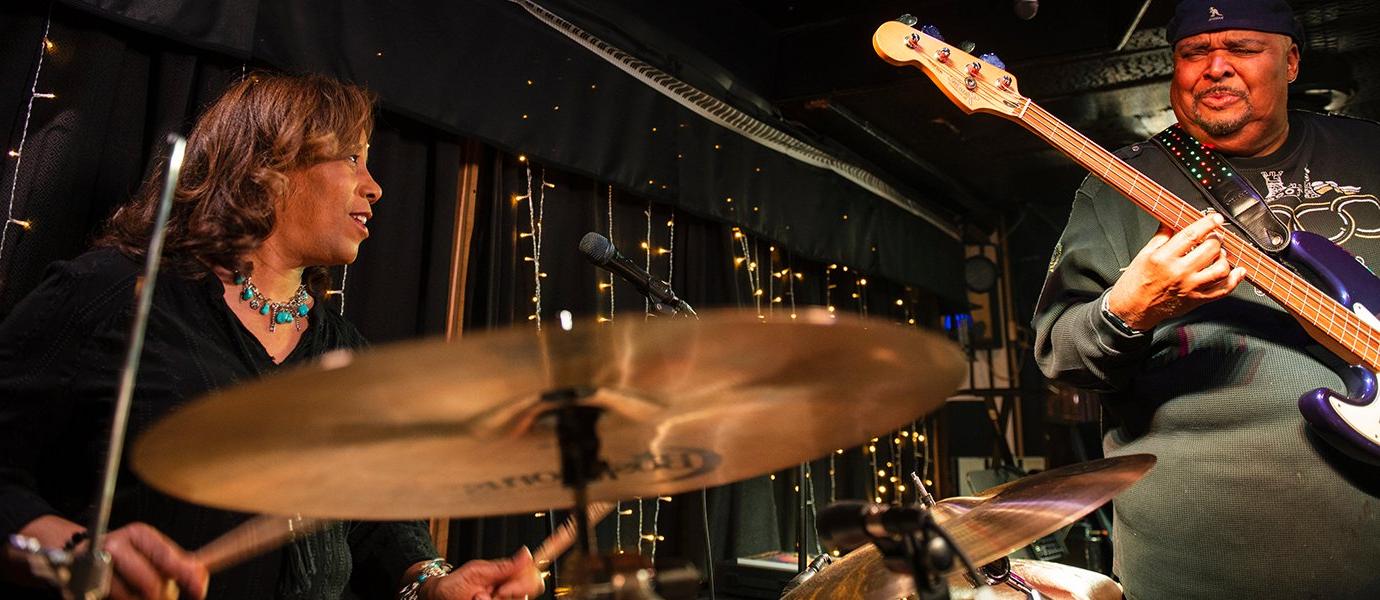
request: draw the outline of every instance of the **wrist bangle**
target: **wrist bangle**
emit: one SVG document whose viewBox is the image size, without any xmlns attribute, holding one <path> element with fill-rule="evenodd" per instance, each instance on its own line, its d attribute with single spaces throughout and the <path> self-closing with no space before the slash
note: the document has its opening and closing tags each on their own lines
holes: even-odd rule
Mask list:
<svg viewBox="0 0 1380 600">
<path fill-rule="evenodd" d="M 399 600 L 418 600 L 422 584 L 429 579 L 443 577 L 449 574 L 455 568 L 443 558 L 436 558 L 429 561 L 421 567 L 417 579 L 400 590 L 398 596 Z"/>
<path fill-rule="evenodd" d="M 1145 334 L 1146 330 L 1139 330 L 1130 326 L 1122 319 L 1110 310 L 1108 296 L 1104 294 L 1101 301 L 1101 312 L 1105 319 L 1113 325 L 1117 330 L 1126 335 L 1131 336 L 1137 336 Z"/>
</svg>

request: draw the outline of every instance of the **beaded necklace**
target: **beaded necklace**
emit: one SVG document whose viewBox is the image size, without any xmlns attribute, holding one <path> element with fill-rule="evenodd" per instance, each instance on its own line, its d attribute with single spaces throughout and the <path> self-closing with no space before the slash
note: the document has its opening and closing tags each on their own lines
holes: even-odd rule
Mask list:
<svg viewBox="0 0 1380 600">
<path fill-rule="evenodd" d="M 302 330 L 302 323 L 310 312 L 309 299 L 306 284 L 301 284 L 288 302 L 276 302 L 263 295 L 248 276 L 236 271 L 232 273 L 234 283 L 241 286 L 240 300 L 247 302 L 250 308 L 269 318 L 269 331 L 273 333 L 278 325 L 293 323 L 298 332 Z"/>
</svg>

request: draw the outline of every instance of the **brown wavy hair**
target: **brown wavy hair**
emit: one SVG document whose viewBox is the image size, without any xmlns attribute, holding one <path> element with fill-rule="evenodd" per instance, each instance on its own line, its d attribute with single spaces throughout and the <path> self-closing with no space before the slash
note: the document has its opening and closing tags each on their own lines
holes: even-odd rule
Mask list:
<svg viewBox="0 0 1380 600">
<path fill-rule="evenodd" d="M 364 88 L 319 75 L 291 75 L 256 72 L 233 85 L 200 116 L 190 134 L 166 232 L 163 264 L 184 274 L 197 274 L 213 268 L 250 273 L 254 266 L 245 258 L 273 232 L 276 220 L 274 200 L 287 189 L 287 172 L 356 153 L 357 140 L 372 133 L 374 96 Z M 131 202 L 115 211 L 97 245 L 114 247 L 133 257 L 145 255 L 156 214 L 167 162 L 162 159 Z M 304 277 L 313 294 L 323 294 L 330 280 L 325 266 L 309 267 Z"/>
</svg>

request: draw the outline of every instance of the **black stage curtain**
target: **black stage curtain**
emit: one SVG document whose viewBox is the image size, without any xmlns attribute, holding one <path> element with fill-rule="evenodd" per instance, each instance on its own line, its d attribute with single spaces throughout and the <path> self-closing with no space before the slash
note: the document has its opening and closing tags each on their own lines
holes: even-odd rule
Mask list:
<svg viewBox="0 0 1380 600">
<path fill-rule="evenodd" d="M 643 318 L 644 300 L 622 282 L 609 291 L 598 288 L 605 278 L 576 254 L 577 240 L 589 230 L 608 234 L 626 255 L 645 258 L 642 241 L 652 250 L 652 273 L 669 277 L 675 288 L 696 307 L 733 306 L 756 309 L 771 319 L 789 318 L 790 306 L 827 305 L 884 319 L 933 327 L 949 302 L 929 289 L 904 285 L 828 255 L 827 246 L 798 248 L 731 225 L 727 216 L 745 217 L 774 209 L 736 197 L 728 214 L 685 208 L 658 195 L 603 180 L 490 146 L 485 159 L 467 291 L 467 328 L 530 326 L 535 285 L 530 238 L 533 198 L 542 204 L 542 316 L 567 308 L 585 321 L 608 316 L 610 294 L 614 301 L 613 319 Z M 21 163 L 10 156 L 0 174 L 0 191 L 15 189 L 14 217 L 31 222 L 30 230 L 10 227 L 0 255 L 0 316 L 39 282 L 47 263 L 82 253 L 113 207 L 131 196 L 158 152 L 165 132 L 185 130 L 202 106 L 254 65 L 142 33 L 57 4 L 52 8 L 51 49 L 45 54 L 37 88 L 56 97 L 36 100 L 28 116 L 30 92 L 49 7 L 0 7 L 0 122 L 9 123 L 7 142 L 14 149 L 27 129 Z M 371 168 L 385 190 L 360 259 L 343 274 L 345 314 L 376 344 L 443 332 L 462 138 L 396 111 L 384 109 L 373 137 Z M 720 559 L 793 547 L 797 520 L 790 472 L 708 491 L 706 515 L 695 492 L 667 502 L 645 500 L 642 516 L 647 533 L 658 510 L 658 556 L 689 559 L 704 567 L 706 522 L 714 556 Z M 830 479 L 828 458 L 811 464 L 816 500 L 872 496 L 874 460 L 895 460 L 906 472 L 918 466 L 910 445 L 878 442 L 879 452 L 868 456 L 855 448 L 833 458 L 838 471 Z M 523 515 L 457 522 L 449 554 L 458 559 L 507 554 L 518 544 L 535 545 L 546 535 L 550 520 Z M 602 547 L 637 549 L 636 504 L 629 504 L 621 538 L 615 540 L 616 519 L 601 526 Z M 726 135 L 689 132 L 670 145 L 673 149 L 688 139 L 738 144 L 743 155 L 766 151 Z M 624 153 L 603 155 L 611 167 L 657 142 L 628 140 Z M 883 209 L 857 219 L 877 228 Z M 835 232 L 841 238 L 871 230 L 860 228 Z M 568 153 L 579 152 L 578 140 L 570 139 Z M 718 179 L 693 183 L 711 190 Z M 611 194 L 614 228 L 608 227 Z"/>
<path fill-rule="evenodd" d="M 793 307 L 825 306 L 900 323 L 936 325 L 942 304 L 933 294 L 866 275 L 839 264 L 814 261 L 727 224 L 703 219 L 596 182 L 494 151 L 484 186 L 488 196 L 477 212 L 467 296 L 467 328 L 532 326 L 536 288 L 532 230 L 541 230 L 541 319 L 548 320 L 560 310 L 570 310 L 582 324 L 609 316 L 610 293 L 598 287 L 608 276 L 577 256 L 579 237 L 592 230 L 610 237 L 621 252 L 640 264 L 650 261 L 652 274 L 666 278 L 683 298 L 697 308 L 734 307 L 760 311 L 767 320 L 789 319 Z M 652 535 L 652 514 L 659 509 L 657 556 L 691 560 L 703 570 L 709 554 L 717 561 L 795 548 L 798 517 L 795 473 L 787 471 L 699 493 L 682 494 L 669 502 L 647 499 L 623 504 L 633 514 L 604 521 L 597 534 L 602 548 L 636 551 L 640 534 Z M 811 463 L 814 498 L 821 506 L 832 498 L 865 498 L 877 483 L 868 475 L 879 468 L 889 474 L 922 470 L 927 459 L 915 460 L 915 441 L 909 437 L 898 444 L 878 441 L 877 465 L 858 447 L 834 456 L 834 478 L 828 458 Z M 539 542 L 566 514 L 560 513 L 458 521 L 449 554 L 462 560 L 509 552 L 514 544 Z M 633 288 L 617 280 L 612 291 L 613 319 L 645 319 L 645 301 Z M 642 541 L 643 552 L 650 552 L 650 541 Z M 812 533 L 806 548 L 815 551 Z M 638 531 L 639 509 L 644 528 Z M 895 487 L 885 476 L 880 483 Z M 895 490 L 881 494 L 889 500 Z"/>
<path fill-rule="evenodd" d="M 838 260 L 962 303 L 962 245 L 932 225 L 828 171 L 800 163 L 705 120 L 537 21 L 517 4 L 506 0 L 436 1 L 381 3 L 364 0 L 306 0 L 291 2 L 229 0 L 207 3 L 180 3 L 163 0 L 64 0 L 65 4 L 199 47 L 231 52 L 283 68 L 327 73 L 366 84 L 381 95 L 385 107 L 439 129 L 481 139 L 495 146 L 604 181 L 663 203 L 709 218 L 737 223 L 817 260 Z M 911 195 L 940 215 L 949 215 L 945 198 Z M 748 105 L 749 112 L 788 132 L 791 125 Z M 658 56 L 667 72 L 680 71 L 675 58 Z M 554 10 L 586 11 L 559 3 Z M 757 30 L 743 29 L 741 36 L 760 35 Z M 598 32 L 619 40 L 619 32 Z"/>
</svg>

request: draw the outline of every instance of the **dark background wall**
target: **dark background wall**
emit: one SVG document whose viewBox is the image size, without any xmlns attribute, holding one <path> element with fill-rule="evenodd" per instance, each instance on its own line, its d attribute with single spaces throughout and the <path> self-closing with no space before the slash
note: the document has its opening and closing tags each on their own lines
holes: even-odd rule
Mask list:
<svg viewBox="0 0 1380 600">
<path fill-rule="evenodd" d="M 423 75 L 378 71 L 365 74 L 340 56 L 369 59 L 357 49 L 380 47 L 389 55 L 408 52 L 406 37 L 382 38 L 353 14 L 326 12 L 312 18 L 251 10 L 140 12 L 138 2 L 113 12 L 87 4 L 40 3 L 0 8 L 0 123 L 8 124 L 8 146 L 23 153 L 5 159 L 0 188 L 13 194 L 12 216 L 29 226 L 8 225 L 0 253 L 0 315 L 39 282 L 48 263 L 84 252 L 106 217 L 137 188 L 160 151 L 164 132 L 186 131 L 199 111 L 227 85 L 257 68 L 320 71 L 376 85 L 384 99 L 371 149 L 371 169 L 386 190 L 359 261 L 337 276 L 344 312 L 375 344 L 407 340 L 443 332 L 461 149 L 470 138 L 485 141 L 465 319 L 467 328 L 529 326 L 534 292 L 530 205 L 541 202 L 543 318 L 567 308 L 585 320 L 607 315 L 612 294 L 617 318 L 643 318 L 643 299 L 623 283 L 602 291 L 603 276 L 574 253 L 577 240 L 588 230 L 608 234 L 623 252 L 637 257 L 646 241 L 653 273 L 666 277 L 696 307 L 733 306 L 757 310 L 772 320 L 788 318 L 790 305 L 826 305 L 918 327 L 938 327 L 940 314 L 961 309 L 960 246 L 932 226 L 826 172 L 801 165 L 686 113 L 598 62 L 572 68 L 577 52 L 491 60 L 470 49 L 463 67 L 510 79 L 513 89 L 496 90 L 465 81 L 445 81 L 453 123 L 412 104 L 409 85 L 441 85 Z M 705 562 L 707 541 L 718 559 L 793 547 L 796 522 L 789 472 L 663 502 L 645 500 L 646 528 L 659 513 L 660 555 Z M 822 500 L 871 495 L 867 474 L 877 459 L 924 471 L 932 460 L 928 446 L 911 442 L 870 456 L 856 448 L 814 463 L 811 490 Z M 549 532 L 550 520 L 524 515 L 457 522 L 450 550 L 457 559 L 510 553 L 516 544 L 534 545 Z M 634 514 L 603 525 L 605 545 L 638 546 Z M 305 26 L 292 39 L 256 37 L 250 24 L 270 17 Z M 582 118 L 537 117 L 508 119 L 508 112 L 543 109 L 549 101 Z M 306 49 L 309 36 L 354 40 L 348 48 Z M 557 99 L 590 86 L 606 91 L 607 97 Z M 560 65 L 528 76 L 523 61 Z M 536 182 L 534 197 L 514 201 L 528 192 L 529 176 Z M 502 30 L 469 22 L 467 31 Z M 543 89 L 551 79 L 565 91 Z M 482 10 L 510 10 L 503 2 Z"/>
</svg>

